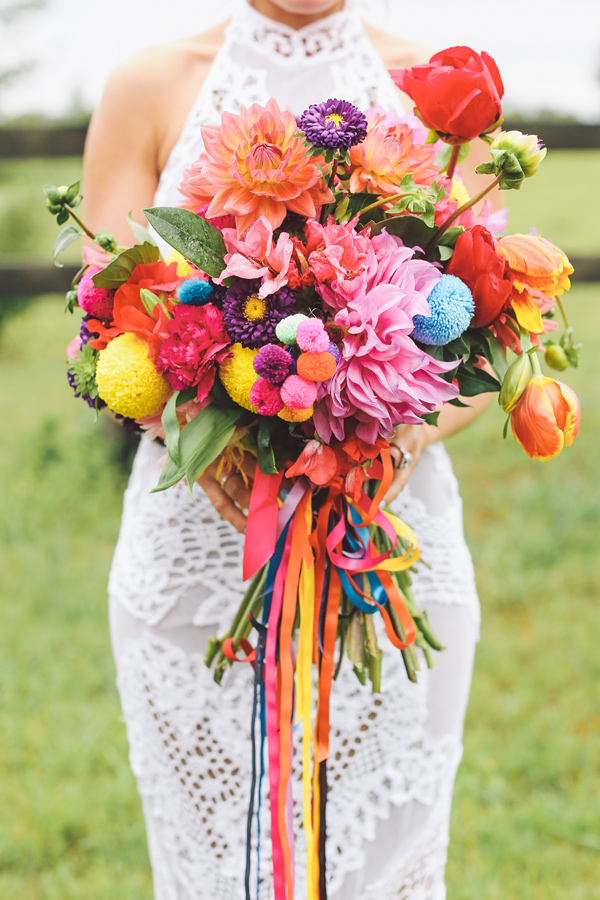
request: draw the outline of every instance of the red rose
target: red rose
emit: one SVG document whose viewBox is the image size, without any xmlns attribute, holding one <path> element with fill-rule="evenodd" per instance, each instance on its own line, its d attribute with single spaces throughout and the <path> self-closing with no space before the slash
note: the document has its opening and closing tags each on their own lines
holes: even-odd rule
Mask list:
<svg viewBox="0 0 600 900">
<path fill-rule="evenodd" d="M 453 47 L 435 54 L 427 64 L 389 72 L 395 84 L 413 100 L 419 115 L 425 125 L 442 136 L 449 143 L 464 143 L 491 129 L 501 116 L 502 110 L 500 99 L 503 95 L 504 87 L 495 61 L 485 52 L 480 55 L 468 47 Z"/>
<path fill-rule="evenodd" d="M 471 327 L 483 327 L 493 323 L 509 304 L 512 288 L 513 278 L 506 260 L 497 253 L 493 236 L 480 224 L 462 233 L 457 240 L 454 251 L 445 271 L 460 278 L 471 290 L 475 306 L 475 312 L 471 322 Z"/>
</svg>

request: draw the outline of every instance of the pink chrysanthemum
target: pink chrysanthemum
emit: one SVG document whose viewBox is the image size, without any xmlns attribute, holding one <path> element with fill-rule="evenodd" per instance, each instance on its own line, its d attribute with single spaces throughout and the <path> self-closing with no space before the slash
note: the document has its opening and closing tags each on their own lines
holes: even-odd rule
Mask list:
<svg viewBox="0 0 600 900">
<path fill-rule="evenodd" d="M 344 330 L 342 356 L 335 373 L 326 386 L 320 386 L 314 417 L 317 434 L 328 443 L 333 435 L 341 441 L 345 435 L 345 419 L 352 418 L 354 431 L 360 439 L 373 444 L 379 436 L 389 435 L 395 425 L 421 422 L 420 417 L 458 394 L 458 388 L 439 377 L 457 364 L 437 361 L 420 349 L 410 337 L 415 314 L 430 316 L 427 297 L 441 276 L 439 270 L 428 261 L 412 259 L 414 250 L 403 246 L 401 241 L 385 232 L 373 239 L 376 257 L 370 261 L 368 278 L 355 279 L 353 296 L 347 296 L 347 305 L 336 314 L 335 323 Z"/>
<path fill-rule="evenodd" d="M 225 329 L 222 314 L 214 305 L 192 306 L 178 303 L 173 310 L 173 317 L 168 324 L 169 337 L 163 342 L 155 362 L 157 370 L 164 373 L 166 379 L 175 390 L 184 390 L 197 385 L 197 401 L 201 403 L 205 400 L 214 383 L 217 365 L 222 363 L 228 358 L 231 341 Z"/>
<path fill-rule="evenodd" d="M 207 218 L 229 214 L 236 216 L 238 235 L 242 234 L 263 214 L 275 229 L 280 226 L 289 210 L 308 217 L 315 217 L 317 207 L 332 201 L 333 196 L 324 182 L 320 157 L 309 157 L 304 141 L 297 136 L 298 128 L 295 117 L 289 110 L 281 111 L 275 100 L 270 100 L 265 107 L 255 104 L 248 109 L 242 106 L 239 114 L 224 113 L 220 125 L 202 127 L 205 151 L 186 176 L 186 192 L 193 195 L 197 204 L 211 200 L 206 214 Z"/>
</svg>

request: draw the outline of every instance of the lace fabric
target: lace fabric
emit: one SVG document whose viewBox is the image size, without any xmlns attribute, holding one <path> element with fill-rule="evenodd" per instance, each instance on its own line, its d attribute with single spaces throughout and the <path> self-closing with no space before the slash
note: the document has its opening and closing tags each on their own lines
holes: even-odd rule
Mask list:
<svg viewBox="0 0 600 900">
<path fill-rule="evenodd" d="M 146 821 L 156 900 L 239 900 L 243 895 L 244 853 L 250 772 L 251 669 L 239 665 L 220 689 L 202 662 L 208 636 L 226 630 L 243 592 L 241 569 L 243 538 L 219 517 L 197 485 L 193 499 L 184 485 L 153 495 L 162 449 L 142 439 L 125 498 L 123 518 L 109 583 L 111 634 L 133 770 L 137 777 Z M 426 563 L 415 576 L 415 591 L 446 648 L 434 671 L 422 670 L 417 686 L 408 682 L 401 658 L 384 642 L 383 694 L 375 696 L 360 686 L 348 665 L 344 666 L 333 690 L 328 815 L 328 889 L 330 900 L 442 900 L 452 788 L 461 752 L 461 737 L 478 629 L 479 609 L 470 557 L 463 538 L 461 500 L 445 449 L 438 443 L 426 451 L 394 510 L 416 529 Z M 344 97 L 364 108 L 373 104 L 398 108 L 396 92 L 352 7 L 297 32 L 276 24 L 243 2 L 229 25 L 225 39 L 163 173 L 154 204 L 176 206 L 182 173 L 202 151 L 202 124 L 217 122 L 223 112 L 273 97 L 296 112 L 330 95 Z M 253 884 L 260 874 L 260 898 L 272 897 L 266 794 L 262 806 L 262 852 L 259 874 L 254 861 Z M 301 804 L 296 801 L 296 898 L 304 898 Z M 293 788 L 298 802 L 301 786 L 295 766 Z"/>
</svg>

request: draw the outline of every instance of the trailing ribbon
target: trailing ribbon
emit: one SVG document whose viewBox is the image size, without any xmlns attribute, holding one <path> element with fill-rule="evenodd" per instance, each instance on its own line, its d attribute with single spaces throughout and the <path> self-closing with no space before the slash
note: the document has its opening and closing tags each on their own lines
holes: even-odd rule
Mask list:
<svg viewBox="0 0 600 900">
<path fill-rule="evenodd" d="M 246 656 L 238 658 L 231 639 L 224 642 L 223 651 L 230 660 L 254 663 L 256 676 L 252 712 L 253 777 L 248 828 L 249 845 L 258 780 L 257 816 L 260 806 L 265 742 L 267 746 L 274 892 L 276 900 L 293 900 L 294 842 L 291 791 L 292 742 L 294 722 L 302 724 L 302 811 L 307 850 L 307 900 L 326 900 L 326 762 L 329 755 L 330 704 L 342 591 L 355 608 L 371 616 L 379 610 L 383 617 L 387 635 L 395 647 L 403 650 L 415 641 L 416 627 L 392 573 L 404 571 L 415 563 L 420 553 L 414 532 L 397 517 L 379 508 L 394 474 L 389 449 L 367 468 L 367 476 L 382 481 L 373 499 L 362 493 L 354 500 L 343 494 L 341 479 L 335 480 L 318 494 L 318 506 L 312 483 L 304 477 L 298 477 L 281 506 L 278 501 L 282 474 L 265 476 L 257 469 L 250 504 L 244 559 L 244 577 L 253 576 L 268 561 L 261 623 L 253 622 L 259 631 L 258 651 L 244 639 L 239 643 Z M 257 776 L 255 726 L 260 719 L 261 767 Z M 380 530 L 387 550 L 377 550 L 372 530 Z M 317 695 L 313 721 L 313 663 L 317 664 Z M 297 657 L 294 661 L 293 630 L 299 622 Z M 250 859 L 247 855 L 246 896 L 249 900 Z"/>
</svg>

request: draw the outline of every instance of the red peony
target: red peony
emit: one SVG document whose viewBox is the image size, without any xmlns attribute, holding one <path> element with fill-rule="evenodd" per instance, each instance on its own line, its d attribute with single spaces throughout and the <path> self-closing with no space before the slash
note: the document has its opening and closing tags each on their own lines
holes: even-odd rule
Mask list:
<svg viewBox="0 0 600 900">
<path fill-rule="evenodd" d="M 162 345 L 155 362 L 158 371 L 163 372 L 170 385 L 177 390 L 184 390 L 197 385 L 197 402 L 204 402 L 214 383 L 217 364 L 223 363 L 229 354 L 230 338 L 225 329 L 222 314 L 212 303 L 201 306 L 191 306 L 179 304 L 173 309 L 173 317 L 168 324 L 169 335 Z"/>
<path fill-rule="evenodd" d="M 451 274 L 461 279 L 471 290 L 475 306 L 475 312 L 470 325 L 477 328 L 490 325 L 509 306 L 512 289 L 513 277 L 510 273 L 508 263 L 497 252 L 494 239 L 491 233 L 482 226 L 478 225 L 462 233 L 457 240 L 453 254 L 446 268 L 446 274 Z"/>
<path fill-rule="evenodd" d="M 479 55 L 469 47 L 453 47 L 435 54 L 428 63 L 408 69 L 394 70 L 390 73 L 396 85 L 414 101 L 418 115 L 426 126 L 435 131 L 449 143 L 464 143 L 492 129 L 502 115 L 501 98 L 505 89 L 494 59 L 484 52 Z"/>
</svg>

